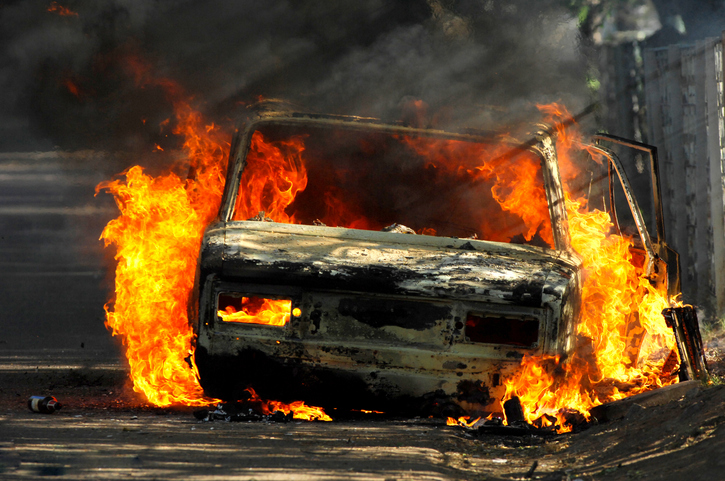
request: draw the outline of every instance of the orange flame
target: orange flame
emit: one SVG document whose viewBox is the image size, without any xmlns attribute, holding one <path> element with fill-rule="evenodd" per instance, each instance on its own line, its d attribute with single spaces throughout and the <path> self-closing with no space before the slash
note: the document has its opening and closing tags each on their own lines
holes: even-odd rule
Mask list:
<svg viewBox="0 0 725 481">
<path fill-rule="evenodd" d="M 71 10 L 70 9 L 59 4 L 55 1 L 53 1 L 46 11 L 56 13 L 61 16 L 78 16 L 78 13 Z"/>
<path fill-rule="evenodd" d="M 287 414 L 292 411 L 294 419 L 299 419 L 313 421 L 317 420 L 322 421 L 332 421 L 332 419 L 326 414 L 322 408 L 307 405 L 302 401 L 295 401 L 289 404 L 283 403 L 278 401 L 262 400 L 251 387 L 246 389 L 251 395 L 250 402 L 260 402 L 262 414 L 271 414 L 277 411 L 281 411 Z"/>
<path fill-rule="evenodd" d="M 205 397 L 199 384 L 190 349 L 193 333 L 187 317 L 187 301 L 193 285 L 197 257 L 204 228 L 217 213 L 220 203 L 228 154 L 230 133 L 213 124 L 206 124 L 201 116 L 182 95 L 182 89 L 171 80 L 154 78 L 146 64 L 135 58 L 129 58 L 127 62 L 139 86 L 154 85 L 164 88 L 174 106 L 176 125 L 172 132 L 185 138 L 183 146 L 186 157 L 178 169 L 189 168 L 189 177 L 184 180 L 174 173 L 153 177 L 145 174 L 140 166 L 131 167 L 124 174 L 125 178 L 99 184 L 97 191 L 103 189 L 113 194 L 122 214 L 107 225 L 101 236 L 107 245 L 114 244 L 116 248 L 116 299 L 106 305 L 107 327 L 123 339 L 135 391 L 141 393 L 153 404 L 160 406 L 176 404 L 205 405 L 218 400 Z M 294 418 L 330 420 L 320 408 L 306 405 L 300 401 L 288 405 L 274 401 L 263 401 L 272 410 L 294 411 Z"/>
<path fill-rule="evenodd" d="M 232 306 L 226 306 L 224 310 L 219 310 L 218 315 L 224 322 L 231 322 L 250 323 L 277 326 L 284 326 L 289 322 L 292 302 L 288 300 L 277 300 L 254 298 L 243 297 L 241 303 L 242 310 L 238 311 Z"/>
<path fill-rule="evenodd" d="M 237 199 L 235 211 L 235 217 L 239 219 L 248 219 L 262 211 L 276 222 L 293 223 L 294 219 L 285 212 L 285 208 L 291 204 L 298 192 L 304 190 L 307 185 L 307 177 L 301 156 L 304 150 L 304 145 L 302 137 L 294 137 L 286 141 L 266 142 L 264 138 L 260 132 L 255 132 L 252 137 L 248 158 L 248 163 L 244 172 L 244 184 L 241 188 L 246 190 Z"/>
<path fill-rule="evenodd" d="M 593 406 L 675 382 L 663 369 L 667 356 L 675 347 L 673 335 L 664 322 L 660 312 L 670 304 L 666 292 L 655 289 L 636 266 L 631 252 L 632 242 L 626 237 L 609 234 L 612 224 L 609 214 L 597 210 L 585 211 L 585 199 L 572 200 L 567 192 L 566 202 L 572 246 L 582 258 L 584 274 L 581 311 L 578 327 L 578 346 L 571 359 L 564 363 L 553 357 L 524 357 L 518 376 L 504 381 L 506 388 L 505 401 L 516 395 L 520 398 L 527 421 L 551 425 L 549 419 L 555 417 L 562 431 L 572 430 L 570 419 L 573 410 L 587 417 Z M 569 158 L 575 146 L 572 133 L 562 128 L 558 130 L 557 149 L 562 166 L 562 178 L 564 185 L 576 175 Z M 554 104 L 543 109 L 555 118 L 566 119 L 570 115 L 560 106 Z M 644 340 L 639 346 L 632 347 L 634 337 Z"/>
<path fill-rule="evenodd" d="M 462 182 L 479 181 L 493 181 L 491 192 L 493 197 L 504 210 L 519 216 L 527 228 L 524 237 L 529 240 L 538 233 L 548 244 L 553 245 L 553 236 L 550 224 L 541 220 L 550 218 L 542 181 L 537 177 L 541 175 L 540 161 L 529 153 L 514 152 L 504 143 L 493 145 L 441 139 L 407 138 L 402 139 L 423 157 L 432 159 L 430 166 L 438 170 L 457 171 Z M 508 242 L 511 236 L 500 227 L 506 222 L 495 222 L 488 218 L 480 227 L 483 239 Z"/>
<path fill-rule="evenodd" d="M 471 420 L 470 416 L 462 416 L 457 419 L 450 417 L 447 418 L 446 424 L 449 426 L 459 426 L 469 428 L 473 427 L 481 418 L 480 416 L 473 420 Z"/>
</svg>

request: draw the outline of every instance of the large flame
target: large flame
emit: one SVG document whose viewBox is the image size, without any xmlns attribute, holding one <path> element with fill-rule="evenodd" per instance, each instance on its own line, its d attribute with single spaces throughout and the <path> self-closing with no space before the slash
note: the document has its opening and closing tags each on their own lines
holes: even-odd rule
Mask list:
<svg viewBox="0 0 725 481">
<path fill-rule="evenodd" d="M 135 390 L 144 395 L 153 405 L 166 406 L 174 404 L 205 405 L 218 400 L 205 397 L 198 381 L 191 351 L 193 332 L 187 317 L 187 301 L 193 286 L 196 262 L 204 228 L 218 212 L 223 187 L 231 133 L 212 123 L 206 123 L 200 114 L 183 95 L 182 89 L 173 81 L 154 77 L 148 66 L 136 58 L 128 58 L 127 64 L 140 87 L 155 86 L 163 88 L 173 104 L 176 122 L 173 133 L 183 137 L 183 159 L 175 170 L 190 172 L 185 180 L 174 172 L 154 177 L 146 174 L 139 165 L 124 172 L 124 178 L 100 184 L 96 190 L 105 189 L 113 195 L 122 214 L 107 225 L 101 236 L 105 243 L 116 245 L 116 292 L 114 300 L 106 305 L 107 327 L 123 339 Z M 288 405 L 275 401 L 264 401 L 269 410 L 293 411 L 295 419 L 331 420 L 321 409 L 299 401 Z M 266 315 L 262 311 L 259 315 L 263 323 Z M 277 178 L 271 172 L 269 178 Z"/>
<path fill-rule="evenodd" d="M 190 349 L 193 333 L 187 318 L 187 298 L 192 289 L 197 256 L 204 227 L 215 214 L 220 202 L 223 173 L 228 149 L 227 134 L 214 125 L 205 126 L 200 115 L 186 101 L 174 99 L 177 122 L 174 132 L 185 136 L 184 148 L 190 167 L 195 170 L 195 178 L 184 180 L 174 173 L 153 177 L 144 173 L 141 167 L 135 166 L 125 172 L 125 178 L 99 184 L 98 189 L 105 189 L 113 194 L 122 214 L 107 225 L 101 236 L 107 244 L 116 244 L 116 299 L 107 305 L 107 327 L 123 339 L 135 390 L 144 394 L 151 403 L 160 406 L 173 404 L 200 405 L 213 401 L 204 397 L 190 363 Z"/>
<path fill-rule="evenodd" d="M 670 304 L 666 292 L 655 289 L 644 276 L 633 256 L 631 239 L 619 235 L 609 234 L 612 224 L 609 214 L 596 210 L 587 211 L 585 199 L 571 199 L 566 184 L 578 174 L 569 158 L 576 147 L 576 133 L 562 128 L 558 131 L 557 150 L 562 168 L 562 178 L 567 196 L 566 203 L 572 247 L 583 259 L 583 282 L 581 311 L 577 329 L 578 345 L 571 359 L 564 362 L 555 357 L 525 357 L 516 376 L 505 381 L 506 391 L 504 401 L 516 395 L 520 398 L 527 421 L 549 425 L 556 419 L 562 431 L 571 430 L 571 413 L 575 411 L 587 417 L 593 406 L 675 382 L 672 372 L 663 372 L 666 360 L 672 356 L 675 343 L 673 334 L 666 326 L 660 312 Z M 566 110 L 557 105 L 543 107 L 556 121 L 570 118 Z"/>
<path fill-rule="evenodd" d="M 402 139 L 424 158 L 431 159 L 429 165 L 440 171 L 456 171 L 462 182 L 483 180 L 492 181 L 491 194 L 503 210 L 520 217 L 527 230 L 523 235 L 527 241 L 538 233 L 548 245 L 553 245 L 553 235 L 550 223 L 541 221 L 550 217 L 542 180 L 536 177 L 542 176 L 539 159 L 525 152 L 512 152 L 509 146 L 502 142 L 493 144 L 475 143 L 451 140 L 407 137 Z M 486 222 L 479 226 L 483 239 L 505 242 L 510 242 L 511 234 L 501 227 L 505 222 L 496 221 L 487 216 Z"/>
<path fill-rule="evenodd" d="M 307 176 L 301 156 L 304 151 L 304 143 L 302 137 L 294 137 L 285 141 L 267 142 L 260 132 L 255 132 L 252 137 L 244 174 L 244 184 L 240 187 L 240 191 L 235 208 L 235 216 L 239 219 L 246 219 L 254 217 L 261 211 L 276 222 L 295 223 L 295 218 L 287 214 L 285 210 L 294 200 L 298 192 L 303 191 L 307 185 Z"/>
</svg>

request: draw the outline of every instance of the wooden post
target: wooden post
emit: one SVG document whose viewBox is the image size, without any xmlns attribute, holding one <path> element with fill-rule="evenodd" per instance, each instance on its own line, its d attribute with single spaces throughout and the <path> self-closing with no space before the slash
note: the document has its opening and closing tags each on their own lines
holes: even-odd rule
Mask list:
<svg viewBox="0 0 725 481">
<path fill-rule="evenodd" d="M 669 190 L 668 178 L 665 174 L 665 168 L 662 163 L 663 159 L 662 152 L 664 148 L 663 113 L 662 91 L 663 87 L 663 68 L 668 64 L 661 58 L 663 50 L 657 51 L 648 48 L 644 53 L 644 67 L 646 98 L 646 118 L 648 126 L 648 137 L 647 142 L 658 147 L 660 151 L 660 164 L 659 168 L 660 174 L 661 191 L 664 198 Z M 668 221 L 670 216 L 665 216 L 665 239 L 670 243 L 671 227 Z M 663 202 L 663 211 L 667 210 L 667 204 Z"/>
</svg>

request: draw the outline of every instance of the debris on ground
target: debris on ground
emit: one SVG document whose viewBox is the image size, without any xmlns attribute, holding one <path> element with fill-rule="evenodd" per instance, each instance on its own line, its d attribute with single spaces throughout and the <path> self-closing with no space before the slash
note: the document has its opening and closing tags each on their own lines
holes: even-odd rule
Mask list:
<svg viewBox="0 0 725 481">
<path fill-rule="evenodd" d="M 242 403 L 218 403 L 215 409 L 211 410 L 206 409 L 194 411 L 194 417 L 199 420 L 205 422 L 221 421 L 228 422 L 257 422 L 261 421 L 270 422 L 288 422 L 293 420 L 293 414 L 291 411 L 286 414 L 282 411 L 275 411 L 269 414 L 261 414 L 252 408 L 246 406 Z"/>
</svg>

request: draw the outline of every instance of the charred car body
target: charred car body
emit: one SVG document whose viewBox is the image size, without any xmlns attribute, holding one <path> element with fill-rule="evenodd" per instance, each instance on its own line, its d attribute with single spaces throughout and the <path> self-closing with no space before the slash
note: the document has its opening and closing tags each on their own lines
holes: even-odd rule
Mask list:
<svg viewBox="0 0 725 481">
<path fill-rule="evenodd" d="M 567 355 L 573 348 L 581 295 L 581 260 L 571 248 L 553 134 L 542 129 L 527 143 L 470 131 L 452 132 L 413 128 L 369 119 L 300 113 L 268 106 L 250 115 L 239 129 L 232 146 L 225 189 L 218 219 L 209 225 L 203 238 L 190 316 L 197 333 L 195 355 L 202 386 L 209 395 L 234 400 L 250 385 L 263 397 L 287 400 L 300 399 L 329 408 L 454 414 L 461 411 L 500 412 L 504 378 L 515 373 L 524 355 Z M 669 283 L 670 291 L 678 290 L 677 255 L 665 246 L 655 154 L 648 146 L 599 135 L 596 143 L 623 144 L 649 154 L 651 175 L 650 219 L 642 214 L 617 154 L 600 144 L 588 147 L 607 160 L 596 164 L 582 190 L 613 216 L 616 231 L 626 216 L 633 229 L 642 270 L 654 284 Z M 281 223 L 269 212 L 249 212 L 250 195 L 270 199 L 270 183 L 249 187 L 265 175 L 255 165 L 275 155 L 287 157 L 282 190 L 293 191 L 293 201 L 282 208 L 288 219 Z M 535 187 L 525 187 L 521 178 L 507 184 L 506 174 L 517 170 L 530 172 Z M 291 179 L 303 166 L 306 184 L 296 191 Z M 493 159 L 490 170 L 479 165 L 482 157 Z M 526 206 L 513 205 L 518 190 Z M 262 321 L 259 313 L 275 305 Z M 532 208 L 536 218 L 520 209 Z M 592 188 L 596 175 L 601 186 Z"/>
</svg>

